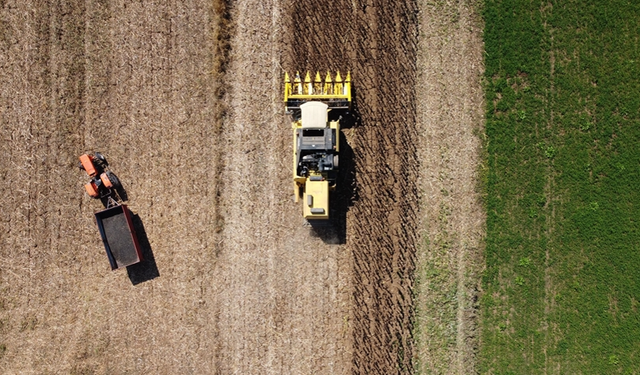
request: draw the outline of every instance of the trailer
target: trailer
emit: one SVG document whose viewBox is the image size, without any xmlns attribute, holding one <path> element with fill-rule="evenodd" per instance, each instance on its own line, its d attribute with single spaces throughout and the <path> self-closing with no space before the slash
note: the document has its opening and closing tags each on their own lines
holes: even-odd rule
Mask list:
<svg viewBox="0 0 640 375">
<path fill-rule="evenodd" d="M 138 263 L 143 260 L 142 254 L 131 218 L 131 214 L 126 205 L 122 204 L 116 204 L 104 210 L 95 213 L 95 218 L 112 270 L 124 267 Z"/>
</svg>

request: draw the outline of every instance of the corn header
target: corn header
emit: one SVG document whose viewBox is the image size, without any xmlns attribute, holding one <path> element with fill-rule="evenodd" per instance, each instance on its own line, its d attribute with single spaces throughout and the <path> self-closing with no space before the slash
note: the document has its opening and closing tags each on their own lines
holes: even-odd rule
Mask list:
<svg viewBox="0 0 640 375">
<path fill-rule="evenodd" d="M 343 80 L 339 71 L 334 77 L 328 72 L 323 81 L 317 72 L 313 81 L 308 71 L 303 82 L 298 72 L 292 82 L 289 75 L 285 73 L 284 97 L 286 112 L 292 115 L 293 141 L 293 178 L 295 199 L 297 203 L 302 197 L 303 205 L 303 215 L 305 219 L 312 221 L 329 219 L 329 194 L 336 186 L 339 164 L 340 115 L 351 109 L 351 78 L 349 72 Z"/>
</svg>

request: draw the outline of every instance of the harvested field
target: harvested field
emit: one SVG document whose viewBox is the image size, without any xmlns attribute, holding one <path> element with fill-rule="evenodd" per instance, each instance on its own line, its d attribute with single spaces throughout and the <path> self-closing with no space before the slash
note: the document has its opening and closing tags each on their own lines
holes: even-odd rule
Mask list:
<svg viewBox="0 0 640 375">
<path fill-rule="evenodd" d="M 312 373 L 348 374 L 350 353 L 349 316 L 350 264 L 347 249 L 337 244 L 337 239 L 317 237 L 308 227 L 304 227 L 299 205 L 294 204 L 291 177 L 291 124 L 284 114 L 282 99 L 281 41 L 280 3 L 272 1 L 255 0 L 235 3 L 231 13 L 235 30 L 231 41 L 232 49 L 226 79 L 229 94 L 225 97 L 229 114 L 224 120 L 218 148 L 223 149 L 219 206 L 224 221 L 221 227 L 215 280 L 218 332 L 215 368 L 222 374 L 241 373 L 301 374 Z"/>
<path fill-rule="evenodd" d="M 337 2 L 306 1 L 293 3 L 290 23 L 294 31 L 286 45 L 291 49 L 284 63 L 285 69 L 352 70 L 355 89 L 356 117 L 351 129 L 346 130 L 348 144 L 352 149 L 357 199 L 346 217 L 347 248 L 352 257 L 352 301 L 353 373 L 370 374 L 411 373 L 413 349 L 411 334 L 412 324 L 412 283 L 415 260 L 415 228 L 418 214 L 415 101 L 417 23 L 415 2 L 369 1 L 357 5 L 349 1 Z M 337 16 L 334 22 L 321 22 Z"/>
<path fill-rule="evenodd" d="M 46 2 L 0 0 L 0 116 L 2 127 L 0 168 L 3 216 L 0 225 L 0 364 L 3 374 L 58 373 L 83 374 L 233 374 L 413 374 L 417 357 L 442 364 L 451 357 L 426 355 L 414 346 L 414 271 L 422 251 L 420 226 L 432 212 L 420 205 L 420 194 L 435 176 L 422 171 L 442 150 L 432 147 L 428 130 L 443 124 L 420 121 L 415 115 L 449 110 L 465 112 L 459 123 L 473 153 L 474 99 L 454 99 L 420 111 L 418 103 L 448 90 L 433 90 L 429 83 L 451 88 L 457 82 L 419 73 L 425 67 L 436 70 L 453 60 L 444 58 L 419 66 L 420 33 L 432 43 L 447 37 L 418 17 L 429 7 L 421 1 L 282 1 L 241 0 L 230 2 L 152 0 L 133 3 L 102 0 Z M 346 121 L 342 160 L 343 172 L 336 198 L 334 227 L 317 230 L 302 224 L 301 207 L 293 202 L 290 177 L 291 137 L 289 118 L 283 113 L 281 93 L 284 70 L 352 71 L 355 97 L 353 116 Z M 144 264 L 111 273 L 92 215 L 102 207 L 81 192 L 86 176 L 74 166 L 81 152 L 103 151 L 124 186 L 148 260 Z M 446 201 L 460 218 L 475 210 L 472 196 L 456 211 L 456 201 Z M 450 156 L 471 172 L 477 160 L 452 152 Z M 475 221 L 462 227 L 476 247 Z M 474 353 L 456 345 L 459 364 Z M 465 84 L 476 85 L 473 69 L 464 72 Z M 477 48 L 476 33 L 459 34 Z M 458 365 L 449 373 L 465 373 L 472 365 Z M 465 254 L 458 252 L 449 268 L 464 273 L 454 262 Z M 474 179 L 462 171 L 465 190 Z M 438 235 L 432 226 L 425 237 Z M 453 277 L 466 287 L 467 279 Z M 461 197 L 474 191 L 460 190 Z"/>
<path fill-rule="evenodd" d="M 189 1 L 172 4 L 161 1 L 141 3 L 92 1 L 44 2 L 2 1 L 2 25 L 5 36 L 0 47 L 0 101 L 2 121 L 2 217 L 0 246 L 2 299 L 0 310 L 2 344 L 5 348 L 0 363 L 3 374 L 57 373 L 211 373 L 217 325 L 213 324 L 216 308 L 212 301 L 215 234 L 208 224 L 216 215 L 215 203 L 216 149 L 210 145 L 215 133 L 213 125 L 216 83 L 211 76 L 215 18 L 209 3 Z M 153 257 L 144 269 L 134 268 L 111 272 L 92 216 L 102 205 L 81 192 L 87 176 L 76 168 L 77 158 L 83 151 L 103 151 L 127 191 L 131 210 L 137 214 Z"/>
</svg>

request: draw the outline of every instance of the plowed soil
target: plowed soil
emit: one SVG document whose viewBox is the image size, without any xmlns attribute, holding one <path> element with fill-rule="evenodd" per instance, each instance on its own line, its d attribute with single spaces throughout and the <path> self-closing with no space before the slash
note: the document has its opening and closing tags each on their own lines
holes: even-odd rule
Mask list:
<svg viewBox="0 0 640 375">
<path fill-rule="evenodd" d="M 0 369 L 3 374 L 58 373 L 83 374 L 373 374 L 413 373 L 416 355 L 444 364 L 443 360 L 414 348 L 414 273 L 419 252 L 419 228 L 428 216 L 418 198 L 425 189 L 425 164 L 425 133 L 434 126 L 417 120 L 418 102 L 443 92 L 424 87 L 418 67 L 419 33 L 432 30 L 419 21 L 422 2 L 381 0 L 351 1 L 240 0 L 231 2 L 152 0 L 136 2 L 103 0 L 25 1 L 0 0 L 0 178 Z M 300 205 L 294 203 L 291 179 L 291 129 L 281 101 L 283 73 L 308 70 L 352 72 L 355 99 L 352 114 L 345 118 L 342 171 L 329 227 L 316 228 L 303 224 Z M 92 216 L 103 205 L 82 192 L 87 176 L 76 167 L 78 155 L 91 151 L 102 151 L 122 183 L 147 260 L 126 270 L 111 271 Z M 465 168 L 460 178 L 472 185 L 477 159 L 450 153 Z M 431 109 L 469 111 L 454 98 Z M 466 129 L 479 118 L 466 116 L 459 124 Z M 473 356 L 462 342 L 451 350 Z M 456 367 L 459 374 L 474 368 L 472 364 Z M 431 60 L 433 69 L 452 60 Z M 455 215 L 466 215 L 470 200 Z M 464 262 L 464 251 L 454 258 Z"/>
<path fill-rule="evenodd" d="M 417 36 L 417 5 L 414 1 L 402 2 L 378 0 L 356 3 L 349 1 L 306 1 L 293 3 L 290 24 L 293 31 L 287 44 L 290 49 L 284 64 L 287 69 L 349 70 L 354 72 L 356 118 L 351 129 L 347 129 L 347 141 L 353 152 L 354 178 L 357 197 L 347 215 L 347 247 L 352 257 L 352 304 L 353 372 L 363 374 L 411 373 L 413 349 L 411 336 L 412 302 L 411 290 L 415 260 L 415 234 L 418 207 L 415 99 Z"/>
</svg>

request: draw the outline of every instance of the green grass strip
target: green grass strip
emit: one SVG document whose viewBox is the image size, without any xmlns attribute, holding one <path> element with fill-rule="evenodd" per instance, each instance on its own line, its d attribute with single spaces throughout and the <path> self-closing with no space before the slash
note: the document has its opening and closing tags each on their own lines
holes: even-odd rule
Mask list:
<svg viewBox="0 0 640 375">
<path fill-rule="evenodd" d="M 504 374 L 571 374 L 640 373 L 640 216 L 640 2 L 624 0 L 599 1 L 595 0 L 544 2 L 486 0 L 485 5 L 486 80 L 488 153 L 486 270 L 483 279 L 480 367 L 481 373 Z"/>
</svg>

